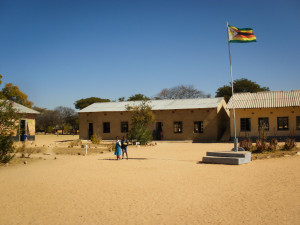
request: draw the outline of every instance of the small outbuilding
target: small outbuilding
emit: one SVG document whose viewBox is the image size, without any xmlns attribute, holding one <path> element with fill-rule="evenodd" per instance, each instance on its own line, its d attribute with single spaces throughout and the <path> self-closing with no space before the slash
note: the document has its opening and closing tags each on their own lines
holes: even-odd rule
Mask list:
<svg viewBox="0 0 300 225">
<path fill-rule="evenodd" d="M 300 139 L 300 90 L 294 90 L 290 91 L 272 91 L 253 93 L 240 93 L 234 94 L 234 99 L 232 96 L 227 106 L 230 111 L 230 116 L 231 138 L 234 138 L 233 106 L 235 108 L 237 137 L 241 138 L 248 137 L 255 139 L 258 137 L 260 128 L 265 130 L 266 134 L 270 139 L 275 137 L 283 140 L 288 137 L 292 137 L 298 140 Z"/>
<path fill-rule="evenodd" d="M 37 114 L 39 114 L 40 113 L 30 108 L 24 106 L 15 102 L 13 102 L 13 108 L 19 113 L 21 117 L 18 122 L 17 125 L 18 128 L 14 131 L 13 140 L 16 141 L 24 141 L 25 136 L 28 139 L 26 140 L 34 141 L 35 139 L 35 118 Z"/>
<path fill-rule="evenodd" d="M 183 99 L 161 100 L 151 100 L 146 103 L 150 105 L 155 116 L 155 121 L 151 126 L 154 140 L 192 140 L 198 142 L 210 142 L 219 141 L 225 138 L 229 140 L 229 110 L 226 109 L 226 101 L 222 98 L 200 98 L 196 99 Z M 127 105 L 133 106 L 141 104 L 141 101 L 128 101 L 126 102 L 115 102 L 95 103 L 79 111 L 79 127 L 81 139 L 90 139 L 93 134 L 100 136 L 104 139 L 113 139 L 117 136 L 121 137 L 126 136 L 131 127 L 131 112 L 126 110 Z"/>
</svg>

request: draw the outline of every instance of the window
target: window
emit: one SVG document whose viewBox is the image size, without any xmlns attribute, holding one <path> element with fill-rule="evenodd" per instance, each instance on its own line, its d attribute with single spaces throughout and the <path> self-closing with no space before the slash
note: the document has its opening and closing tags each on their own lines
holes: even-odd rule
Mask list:
<svg viewBox="0 0 300 225">
<path fill-rule="evenodd" d="M 182 133 L 182 122 L 174 122 L 174 133 Z"/>
<path fill-rule="evenodd" d="M 268 131 L 269 129 L 269 118 L 267 117 L 263 118 L 258 118 L 258 129 L 260 129 L 264 127 L 264 130 Z"/>
<path fill-rule="evenodd" d="M 240 131 L 251 131 L 251 122 L 250 118 L 241 118 L 240 121 Z"/>
<path fill-rule="evenodd" d="M 128 122 L 121 122 L 121 133 L 128 133 Z"/>
<path fill-rule="evenodd" d="M 300 130 L 300 116 L 297 116 L 296 119 L 296 130 Z"/>
<path fill-rule="evenodd" d="M 287 130 L 289 129 L 288 124 L 288 117 L 278 117 L 277 120 L 277 129 L 280 130 Z"/>
<path fill-rule="evenodd" d="M 110 133 L 110 122 L 104 122 L 103 125 L 103 133 Z"/>
<path fill-rule="evenodd" d="M 194 124 L 194 133 L 203 133 L 203 121 L 195 121 Z"/>
</svg>

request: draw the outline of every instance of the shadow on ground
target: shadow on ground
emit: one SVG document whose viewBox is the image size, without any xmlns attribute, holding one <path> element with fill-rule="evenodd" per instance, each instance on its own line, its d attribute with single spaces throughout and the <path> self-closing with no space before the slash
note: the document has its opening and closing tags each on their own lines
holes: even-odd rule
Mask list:
<svg viewBox="0 0 300 225">
<path fill-rule="evenodd" d="M 148 160 L 148 158 L 129 158 L 128 160 Z M 116 161 L 118 160 L 116 159 L 97 159 L 100 160 L 106 160 L 111 161 L 109 160 Z M 124 159 L 121 160 L 127 160 L 125 157 Z"/>
</svg>

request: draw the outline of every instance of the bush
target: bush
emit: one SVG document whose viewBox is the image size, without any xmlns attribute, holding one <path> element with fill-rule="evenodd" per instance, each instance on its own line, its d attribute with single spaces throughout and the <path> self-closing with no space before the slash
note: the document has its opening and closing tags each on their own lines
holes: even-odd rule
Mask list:
<svg viewBox="0 0 300 225">
<path fill-rule="evenodd" d="M 73 148 L 75 146 L 81 146 L 82 145 L 82 141 L 79 139 L 71 142 L 70 143 L 69 147 Z"/>
<path fill-rule="evenodd" d="M 91 138 L 91 142 L 94 144 L 99 144 L 102 140 L 102 138 L 101 137 L 94 134 L 93 134 Z"/>
<path fill-rule="evenodd" d="M 244 139 L 244 140 L 239 142 L 239 147 L 242 147 L 243 148 L 247 151 L 252 151 L 253 149 L 252 140 L 251 142 L 250 138 L 246 138 L 248 139 Z"/>
<path fill-rule="evenodd" d="M 284 150 L 291 150 L 296 147 L 296 143 L 295 139 L 289 138 L 287 139 L 286 140 L 284 146 Z"/>
<path fill-rule="evenodd" d="M 1 100 L 0 103 L 0 163 L 7 163 L 11 160 L 12 160 L 14 156 L 13 151 L 14 153 L 14 148 L 12 139 L 12 135 L 11 131 L 17 128 L 17 122 L 20 116 L 18 115 L 16 110 L 13 108 L 13 104 L 9 101 Z"/>
<path fill-rule="evenodd" d="M 16 153 L 22 153 L 22 158 L 24 157 L 29 158 L 31 154 L 37 153 L 41 153 L 45 151 L 45 148 L 41 147 L 26 147 L 26 146 L 24 143 L 23 145 L 17 148 L 16 149 Z"/>
<path fill-rule="evenodd" d="M 256 140 L 256 152 L 261 153 L 268 150 L 269 148 L 269 144 L 267 142 L 260 140 Z"/>
<path fill-rule="evenodd" d="M 270 144 L 268 149 L 269 151 L 273 151 L 277 150 L 278 142 L 279 141 L 275 138 L 273 138 L 270 140 Z"/>
<path fill-rule="evenodd" d="M 130 130 L 128 134 L 128 138 L 132 140 L 133 139 L 135 139 L 141 143 L 142 145 L 147 144 L 147 143 L 152 141 L 152 132 L 148 127 L 144 126 L 136 126 Z"/>
<path fill-rule="evenodd" d="M 0 155 L 0 163 L 7 163 L 14 158 L 14 154 L 10 154 L 14 152 L 13 142 L 11 138 L 11 136 L 0 136 L 0 150 L 1 148 Z"/>
</svg>

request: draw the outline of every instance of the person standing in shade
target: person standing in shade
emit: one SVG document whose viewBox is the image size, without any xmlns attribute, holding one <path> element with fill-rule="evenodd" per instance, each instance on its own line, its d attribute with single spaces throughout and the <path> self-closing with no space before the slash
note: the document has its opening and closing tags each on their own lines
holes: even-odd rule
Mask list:
<svg viewBox="0 0 300 225">
<path fill-rule="evenodd" d="M 117 160 L 121 159 L 121 140 L 120 142 L 118 135 L 116 138 L 116 142 L 115 153 L 113 153 L 117 156 Z"/>
<path fill-rule="evenodd" d="M 128 141 L 125 136 L 123 136 L 121 148 L 122 148 L 122 160 L 124 157 L 124 152 L 126 155 L 128 161 L 128 155 L 127 151 Z"/>
</svg>

